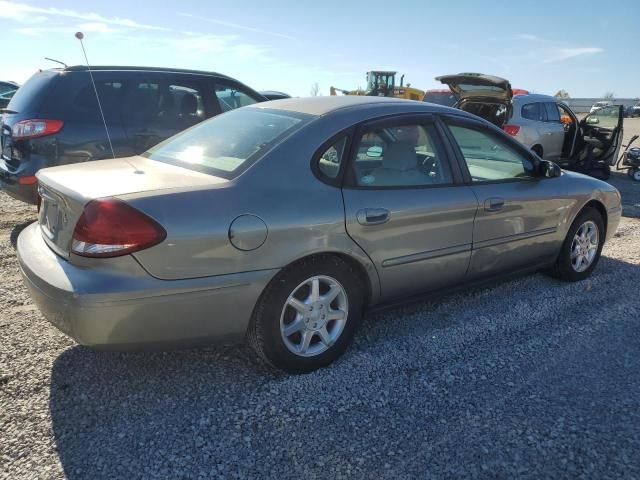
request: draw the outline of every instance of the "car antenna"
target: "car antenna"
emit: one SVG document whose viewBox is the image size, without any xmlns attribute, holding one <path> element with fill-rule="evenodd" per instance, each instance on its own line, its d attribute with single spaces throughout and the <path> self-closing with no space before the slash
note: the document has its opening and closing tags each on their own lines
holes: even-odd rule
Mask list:
<svg viewBox="0 0 640 480">
<path fill-rule="evenodd" d="M 44 59 L 49 61 L 57 63 L 65 67 L 66 69 L 68 66 L 68 65 L 61 61 L 47 57 L 44 57 Z"/>
<path fill-rule="evenodd" d="M 99 109 L 106 133 L 109 145 L 113 159 L 116 158 L 112 144 L 106 120 L 104 115 L 99 96 L 92 72 L 86 52 L 83 42 L 84 34 L 81 32 L 76 32 L 75 36 L 80 42 L 87 66 L 90 76 L 91 80 L 98 104 Z"/>
</svg>

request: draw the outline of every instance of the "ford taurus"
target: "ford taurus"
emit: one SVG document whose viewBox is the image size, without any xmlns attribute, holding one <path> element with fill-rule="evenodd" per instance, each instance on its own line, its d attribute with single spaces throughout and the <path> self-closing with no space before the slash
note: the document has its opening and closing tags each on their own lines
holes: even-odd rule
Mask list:
<svg viewBox="0 0 640 480">
<path fill-rule="evenodd" d="M 268 102 L 231 111 L 190 128 L 139 156 L 43 169 L 39 172 L 40 220 L 22 231 L 17 242 L 20 265 L 31 294 L 46 319 L 80 343 L 94 347 L 124 349 L 189 345 L 216 340 L 246 337 L 266 362 L 288 372 L 306 372 L 328 365 L 346 350 L 367 308 L 476 284 L 491 278 L 543 269 L 562 280 L 579 281 L 589 276 L 597 264 L 604 242 L 614 234 L 621 215 L 620 194 L 605 182 L 562 170 L 555 164 L 542 160 L 500 129 L 466 112 L 429 104 L 395 99 L 363 97 L 319 97 Z"/>
</svg>

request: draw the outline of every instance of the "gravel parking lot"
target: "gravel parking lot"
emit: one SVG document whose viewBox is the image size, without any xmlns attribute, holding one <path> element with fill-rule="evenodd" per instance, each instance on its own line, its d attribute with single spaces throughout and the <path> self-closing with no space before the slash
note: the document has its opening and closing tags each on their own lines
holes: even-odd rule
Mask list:
<svg viewBox="0 0 640 480">
<path fill-rule="evenodd" d="M 20 279 L 14 243 L 20 230 L 35 218 L 35 209 L 0 195 L 0 479 L 45 478 L 392 478 L 640 478 L 640 220 L 630 218 L 640 210 L 640 185 L 617 173 L 611 181 L 622 190 L 626 214 L 614 239 L 604 248 L 602 261 L 590 280 L 575 284 L 560 283 L 540 274 L 432 301 L 369 315 L 347 354 L 332 367 L 306 376 L 275 375 L 257 366 L 245 347 L 229 346 L 179 352 L 144 354 L 99 353 L 78 346 L 45 322 L 32 303 Z M 640 119 L 628 120 L 629 129 L 640 129 Z"/>
</svg>

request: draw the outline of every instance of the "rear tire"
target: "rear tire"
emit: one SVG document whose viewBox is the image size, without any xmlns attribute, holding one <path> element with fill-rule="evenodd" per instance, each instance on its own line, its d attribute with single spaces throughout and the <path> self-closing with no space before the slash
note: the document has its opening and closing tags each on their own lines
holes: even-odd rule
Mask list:
<svg viewBox="0 0 640 480">
<path fill-rule="evenodd" d="M 364 303 L 364 290 L 358 274 L 348 263 L 333 255 L 319 255 L 296 263 L 284 269 L 267 286 L 256 306 L 247 333 L 247 340 L 261 359 L 274 368 L 290 373 L 307 373 L 329 365 L 342 355 L 350 343 L 361 320 Z"/>
<path fill-rule="evenodd" d="M 553 269 L 549 273 L 553 276 L 563 281 L 572 282 L 580 281 L 589 277 L 599 261 L 605 238 L 605 228 L 602 216 L 596 209 L 589 207 L 581 211 L 572 224 L 563 243 L 560 254 Z"/>
</svg>

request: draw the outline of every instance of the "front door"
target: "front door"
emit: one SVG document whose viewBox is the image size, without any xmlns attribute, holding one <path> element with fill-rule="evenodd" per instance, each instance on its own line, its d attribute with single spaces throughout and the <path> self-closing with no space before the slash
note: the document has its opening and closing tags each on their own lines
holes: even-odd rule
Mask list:
<svg viewBox="0 0 640 480">
<path fill-rule="evenodd" d="M 470 279 L 487 275 L 505 272 L 553 259 L 559 248 L 558 229 L 561 213 L 567 201 L 554 194 L 554 179 L 542 178 L 536 175 L 534 157 L 525 148 L 506 139 L 478 122 L 459 119 L 447 119 L 449 131 L 465 167 L 471 187 L 479 202 L 478 212 L 475 219 L 473 238 L 473 249 L 469 272 Z"/>
<path fill-rule="evenodd" d="M 580 123 L 582 130 L 585 148 L 593 147 L 592 155 L 594 160 L 601 161 L 610 165 L 615 164 L 621 146 L 621 142 L 623 134 L 623 121 L 624 107 L 620 105 L 610 105 L 598 109 L 586 116 Z"/>
<path fill-rule="evenodd" d="M 355 139 L 343 189 L 347 232 L 371 258 L 379 274 L 383 301 L 431 290 L 436 290 L 460 281 L 465 277 L 470 258 L 474 215 L 478 205 L 472 189 L 461 183 L 462 178 L 458 166 L 450 161 L 436 125 L 430 116 L 414 116 L 371 123 L 360 130 Z"/>
</svg>

